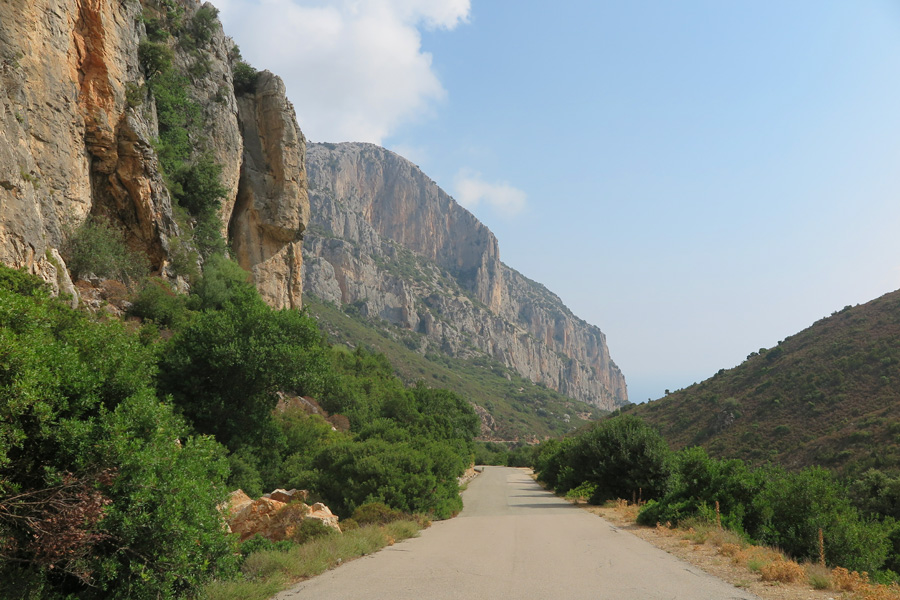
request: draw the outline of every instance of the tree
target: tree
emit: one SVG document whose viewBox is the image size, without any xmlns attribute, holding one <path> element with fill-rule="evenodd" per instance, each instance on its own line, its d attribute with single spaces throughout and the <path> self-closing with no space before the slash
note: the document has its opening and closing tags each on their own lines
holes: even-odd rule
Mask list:
<svg viewBox="0 0 900 600">
<path fill-rule="evenodd" d="M 221 310 L 207 310 L 198 315 L 169 341 L 160 360 L 159 390 L 162 397 L 169 395 L 199 433 L 212 435 L 232 451 L 245 444 L 262 447 L 274 431 L 271 416 L 280 391 L 316 396 L 322 391 L 328 367 L 327 355 L 315 322 L 306 314 L 291 310 L 274 310 L 265 304 L 252 286 L 238 286 L 231 297 L 226 298 Z"/>
<path fill-rule="evenodd" d="M 665 490 L 670 472 L 671 451 L 660 435 L 638 417 L 631 415 L 621 415 L 601 422 L 576 438 L 572 445 L 563 455 L 564 466 L 559 476 L 564 492 L 584 482 L 597 485 L 590 502 L 598 503 L 617 498 L 638 498 L 647 499 L 660 496 Z"/>
</svg>

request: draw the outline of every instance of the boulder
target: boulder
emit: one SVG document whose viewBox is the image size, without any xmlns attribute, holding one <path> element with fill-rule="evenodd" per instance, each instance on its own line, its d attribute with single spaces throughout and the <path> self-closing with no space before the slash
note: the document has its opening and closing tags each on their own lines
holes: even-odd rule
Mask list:
<svg viewBox="0 0 900 600">
<path fill-rule="evenodd" d="M 227 510 L 223 511 L 231 531 L 239 535 L 242 542 L 258 534 L 272 541 L 279 541 L 293 538 L 304 519 L 316 519 L 340 533 L 339 518 L 331 512 L 329 508 L 320 502 L 310 507 L 299 499 L 306 499 L 308 493 L 304 490 L 293 490 L 287 491 L 279 489 L 254 501 L 240 490 L 233 492 Z"/>
<path fill-rule="evenodd" d="M 265 496 L 280 502 L 289 503 L 297 501 L 305 501 L 308 497 L 310 493 L 306 490 L 298 490 L 294 489 L 287 491 L 283 489 L 277 489 Z"/>
</svg>

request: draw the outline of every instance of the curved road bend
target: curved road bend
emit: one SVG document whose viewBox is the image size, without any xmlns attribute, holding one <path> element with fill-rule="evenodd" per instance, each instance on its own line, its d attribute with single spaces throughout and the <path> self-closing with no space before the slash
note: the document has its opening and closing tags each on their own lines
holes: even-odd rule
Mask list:
<svg viewBox="0 0 900 600">
<path fill-rule="evenodd" d="M 523 469 L 487 466 L 484 472 L 470 483 L 464 495 L 465 509 L 457 518 L 435 523 L 418 538 L 410 539 L 301 583 L 277 595 L 274 600 L 476 600 L 582 599 L 599 600 L 728 600 L 732 599 L 759 600 L 755 596 L 713 577 L 634 536 L 540 488 Z"/>
</svg>

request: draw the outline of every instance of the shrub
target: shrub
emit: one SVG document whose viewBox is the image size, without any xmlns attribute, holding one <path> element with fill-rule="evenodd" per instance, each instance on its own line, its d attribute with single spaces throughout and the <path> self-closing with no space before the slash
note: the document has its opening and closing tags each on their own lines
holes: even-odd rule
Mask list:
<svg viewBox="0 0 900 600">
<path fill-rule="evenodd" d="M 462 472 L 457 454 L 447 445 L 421 438 L 413 442 L 389 442 L 375 437 L 359 442 L 349 440 L 329 446 L 316 455 L 312 466 L 320 473 L 316 488 L 334 511 L 342 516 L 350 516 L 358 506 L 373 502 L 379 502 L 406 513 L 430 513 L 439 518 L 448 518 L 462 509 L 457 478 Z"/>
<path fill-rule="evenodd" d="M 256 69 L 246 62 L 239 59 L 235 63 L 232 69 L 235 94 L 239 95 L 255 92 L 259 73 Z"/>
<path fill-rule="evenodd" d="M 200 270 L 198 266 L 200 258 L 197 249 L 193 247 L 191 236 L 185 236 L 185 232 L 183 228 L 181 236 L 170 239 L 169 256 L 170 262 L 170 266 L 175 275 L 180 276 L 190 282 L 194 282 L 200 277 Z M 179 209 L 176 206 L 176 214 Z M 188 226 L 180 224 L 184 228 Z"/>
<path fill-rule="evenodd" d="M 795 558 L 816 560 L 819 556 L 818 532 L 821 528 L 824 533 L 825 556 L 828 563 L 871 572 L 882 568 L 889 549 L 888 531 L 875 522 L 862 518 L 849 501 L 847 491 L 828 470 L 820 468 L 808 468 L 796 473 L 790 473 L 775 467 L 765 470 L 766 484 L 754 501 L 754 509 L 760 516 L 759 526 L 747 531 L 755 538 L 782 549 Z"/>
<path fill-rule="evenodd" d="M 608 499 L 640 497 L 644 499 L 657 497 L 663 493 L 669 476 L 671 451 L 658 433 L 639 418 L 631 415 L 623 415 L 602 422 L 578 437 L 572 447 L 566 451 L 564 461 L 571 471 L 561 483 L 566 491 L 585 481 L 597 486 L 590 503 L 601 504 Z"/>
<path fill-rule="evenodd" d="M 810 563 L 805 566 L 806 573 L 809 583 L 814 589 L 821 590 L 830 589 L 832 586 L 831 575 L 829 570 L 823 565 Z"/>
<path fill-rule="evenodd" d="M 761 578 L 765 581 L 776 581 L 786 583 L 791 583 L 802 579 L 805 573 L 802 567 L 794 561 L 786 560 L 776 560 L 760 568 L 760 572 Z"/>
<path fill-rule="evenodd" d="M 353 513 L 352 518 L 355 522 L 361 525 L 374 524 L 382 525 L 405 518 L 404 512 L 392 509 L 383 503 L 379 502 L 371 502 L 362 505 L 356 508 Z"/>
<path fill-rule="evenodd" d="M 316 324 L 308 315 L 292 310 L 274 310 L 267 306 L 253 287 L 247 284 L 233 289 L 221 310 L 204 312 L 195 316 L 190 323 L 169 340 L 160 362 L 159 389 L 162 394 L 171 394 L 174 401 L 199 432 L 213 435 L 233 451 L 246 443 L 258 449 L 268 447 L 267 437 L 274 431 L 271 413 L 277 402 L 276 392 L 284 390 L 315 396 L 320 392 L 327 367 L 326 356 Z"/>
<path fill-rule="evenodd" d="M 211 6 L 203 6 L 196 11 L 189 24 L 186 38 L 190 40 L 189 44 L 195 46 L 208 44 L 211 40 L 217 24 L 218 9 Z"/>
<path fill-rule="evenodd" d="M 648 503 L 639 514 L 638 522 L 645 525 L 668 521 L 676 524 L 684 519 L 697 516 L 720 520 L 723 526 L 740 531 L 755 525 L 756 521 L 750 509 L 763 484 L 762 478 L 739 460 L 721 460 L 711 459 L 703 448 L 696 447 L 685 449 L 675 454 L 672 463 L 672 474 L 667 492 L 658 502 Z M 719 502 L 719 517 L 714 514 L 713 507 Z"/>
<path fill-rule="evenodd" d="M 137 84 L 133 82 L 126 82 L 126 105 L 131 108 L 136 108 L 142 105 L 145 99 L 146 94 L 146 90 L 145 86 Z"/>
<path fill-rule="evenodd" d="M 180 166 L 172 175 L 172 179 L 177 185 L 178 193 L 176 197 L 180 205 L 187 209 L 191 215 L 197 216 L 210 212 L 215 212 L 221 205 L 220 200 L 226 196 L 227 191 L 221 183 L 222 165 L 216 163 L 211 154 L 203 154 L 192 162 Z"/>
<path fill-rule="evenodd" d="M 144 285 L 133 300 L 132 305 L 128 311 L 130 315 L 153 321 L 160 326 L 175 329 L 184 323 L 187 318 L 187 311 L 185 306 L 184 297 L 176 294 L 169 289 L 166 283 L 159 279 L 150 279 Z"/>
<path fill-rule="evenodd" d="M 0 380 L 5 395 L 0 405 L 0 513 L 14 517 L 1 519 L 0 597 L 140 598 L 191 595 L 212 575 L 227 571 L 232 554 L 215 505 L 224 500 L 226 467 L 220 446 L 208 437 L 190 437 L 182 420 L 156 398 L 151 386 L 154 367 L 153 354 L 118 322 L 97 323 L 51 298 L 27 297 L 0 290 Z"/>
<path fill-rule="evenodd" d="M 44 295 L 49 292 L 49 288 L 46 283 L 37 276 L 29 274 L 23 269 L 17 270 L 0 264 L 0 289 L 26 296 Z"/>
<path fill-rule="evenodd" d="M 586 500 L 594 496 L 596 492 L 596 484 L 588 483 L 585 482 L 567 492 L 565 498 L 573 500 Z"/>
<path fill-rule="evenodd" d="M 158 75 L 168 73 L 171 69 L 174 56 L 172 51 L 165 43 L 152 41 L 145 39 L 140 42 L 138 50 L 138 55 L 140 64 L 147 78 L 152 79 Z"/>
<path fill-rule="evenodd" d="M 258 534 L 240 543 L 239 549 L 242 559 L 246 559 L 246 557 L 253 553 L 267 551 L 288 551 L 293 548 L 294 544 L 291 540 L 273 541 Z"/>
<path fill-rule="evenodd" d="M 184 163 L 190 160 L 203 125 L 202 110 L 199 104 L 192 100 L 187 92 L 190 86 L 186 78 L 172 69 L 162 73 L 150 80 L 150 88 L 155 99 L 159 124 L 159 139 L 156 149 L 164 173 L 169 179 L 168 184 L 174 196 L 179 197 L 182 193 L 177 181 L 172 181 L 172 176 L 177 173 Z"/>
<path fill-rule="evenodd" d="M 313 519 L 307 518 L 302 521 L 300 527 L 298 527 L 292 539 L 295 543 L 302 544 L 317 538 L 335 534 L 335 530 L 317 519 Z"/>
<path fill-rule="evenodd" d="M 90 217 L 81 225 L 75 229 L 66 232 L 66 239 L 61 248 L 61 252 L 73 277 L 77 279 L 93 275 L 103 278 L 109 278 L 134 283 L 149 271 L 149 260 L 140 252 L 131 251 L 127 246 L 122 232 L 114 228 L 106 220 Z"/>
</svg>

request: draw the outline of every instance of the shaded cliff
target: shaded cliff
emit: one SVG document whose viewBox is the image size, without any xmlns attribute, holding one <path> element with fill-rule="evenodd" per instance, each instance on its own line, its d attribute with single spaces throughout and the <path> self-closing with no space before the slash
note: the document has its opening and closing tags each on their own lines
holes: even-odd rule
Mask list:
<svg viewBox="0 0 900 600">
<path fill-rule="evenodd" d="M 624 377 L 610 357 L 603 332 L 573 315 L 556 295 L 500 262 L 497 240 L 489 230 L 434 183 L 412 163 L 391 152 L 370 144 L 310 144 L 307 154 L 312 217 L 305 239 L 304 287 L 322 300 L 350 307 L 370 317 L 380 318 L 421 335 L 420 340 L 409 340 L 420 352 L 439 351 L 455 356 L 488 355 L 533 381 L 609 411 L 628 402 Z"/>
<path fill-rule="evenodd" d="M 146 254 L 154 271 L 173 280 L 179 275 L 172 270 L 173 245 L 184 247 L 194 223 L 176 218 L 169 180 L 164 177 L 157 152 L 160 129 L 159 105 L 147 79 L 153 76 L 140 49 L 149 32 L 167 13 L 176 24 L 153 42 L 170 54 L 173 67 L 184 79 L 188 101 L 199 109 L 191 118 L 202 123 L 202 132 L 192 133 L 186 143 L 210 155 L 221 168 L 221 184 L 225 190 L 219 214 L 242 265 L 253 273 L 266 299 L 275 306 L 300 306 L 299 240 L 308 218 L 304 164 L 305 142 L 279 78 L 263 73 L 255 90 L 236 98 L 233 85 L 234 44 L 223 32 L 212 7 L 193 0 L 122 2 L 110 0 L 38 0 L 27 3 L 0 2 L 0 262 L 38 274 L 58 289 L 73 291 L 59 250 L 67 233 L 92 216 L 101 217 L 125 231 L 129 246 Z"/>
</svg>

